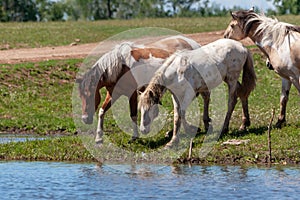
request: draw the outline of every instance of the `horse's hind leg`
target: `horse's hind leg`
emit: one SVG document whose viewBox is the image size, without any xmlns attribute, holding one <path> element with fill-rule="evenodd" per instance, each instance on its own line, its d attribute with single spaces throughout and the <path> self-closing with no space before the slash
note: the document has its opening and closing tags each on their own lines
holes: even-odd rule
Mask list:
<svg viewBox="0 0 300 200">
<path fill-rule="evenodd" d="M 231 117 L 232 114 L 235 106 L 237 102 L 237 81 L 230 81 L 232 82 L 227 82 L 228 86 L 229 94 L 228 104 L 228 108 L 225 119 L 221 133 L 222 134 L 227 133 L 229 130 L 229 124 Z"/>
<path fill-rule="evenodd" d="M 238 81 L 238 96 L 241 100 L 243 112 L 242 121 L 242 123 L 239 129 L 241 131 L 245 131 L 247 127 L 249 127 L 251 123 L 250 120 L 248 105 L 248 94 L 246 97 L 245 94 L 240 90 L 242 90 L 241 85 Z"/>
<path fill-rule="evenodd" d="M 134 91 L 134 92 L 130 98 L 129 100 L 130 106 L 130 115 L 132 120 L 133 132 L 132 140 L 134 140 L 138 138 L 139 136 L 137 124 L 137 115 L 138 111 L 137 106 L 138 102 L 137 104 L 137 91 Z"/>
<path fill-rule="evenodd" d="M 210 92 L 208 91 L 206 92 L 202 92 L 200 93 L 203 99 L 204 103 L 203 120 L 205 128 L 206 133 L 207 132 L 209 128 L 209 122 L 211 122 L 211 120 L 209 116 L 209 110 L 210 96 Z"/>
<path fill-rule="evenodd" d="M 108 93 L 107 91 L 106 96 L 101 108 L 99 110 L 98 117 L 98 121 L 96 135 L 95 140 L 96 144 L 102 144 L 103 142 L 102 135 L 103 137 L 103 126 L 105 113 L 108 111 L 111 106 L 111 96 L 109 92 Z"/>
<path fill-rule="evenodd" d="M 281 128 L 283 123 L 287 122 L 286 121 L 286 106 L 288 101 L 289 93 L 291 85 L 291 81 L 290 81 L 286 79 L 282 78 L 282 87 L 280 101 L 280 114 L 278 118 L 278 120 L 275 126 L 278 128 Z"/>
</svg>

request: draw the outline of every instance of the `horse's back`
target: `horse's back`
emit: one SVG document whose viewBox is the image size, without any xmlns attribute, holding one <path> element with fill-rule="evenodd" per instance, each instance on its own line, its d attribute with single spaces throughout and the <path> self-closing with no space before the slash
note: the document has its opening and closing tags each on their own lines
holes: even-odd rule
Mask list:
<svg viewBox="0 0 300 200">
<path fill-rule="evenodd" d="M 179 74 L 185 74 L 184 76 L 188 79 L 190 79 L 186 77 L 193 77 L 197 85 L 204 85 L 203 82 L 205 80 L 206 85 L 211 89 L 215 87 L 221 83 L 226 77 L 232 79 L 237 79 L 239 76 L 247 59 L 249 52 L 241 43 L 230 39 L 221 39 L 214 42 L 208 44 L 198 49 L 190 51 L 186 51 L 179 53 L 174 61 L 171 66 L 177 66 L 177 73 L 181 76 L 183 76 Z"/>
<path fill-rule="evenodd" d="M 226 53 L 230 51 L 237 51 L 243 53 L 247 52 L 247 48 L 243 46 L 243 44 L 235 40 L 229 39 L 227 39 L 223 38 L 225 39 L 220 39 L 206 45 L 206 46 L 209 50 L 216 51 L 224 50 L 223 54 L 224 53 Z M 221 53 L 223 52 L 218 52 Z"/>
<path fill-rule="evenodd" d="M 177 51 L 178 50 L 188 49 L 190 50 L 199 48 L 201 45 L 195 41 L 189 38 L 185 37 L 181 35 L 175 35 L 177 36 L 173 36 L 165 38 L 155 42 L 146 44 L 145 47 L 151 47 L 163 49 L 171 53 L 173 53 Z"/>
<path fill-rule="evenodd" d="M 188 57 L 190 63 L 195 63 L 195 65 L 212 65 L 218 63 L 231 64 L 228 62 L 234 62 L 236 61 L 245 62 L 249 52 L 246 47 L 245 47 L 239 42 L 234 40 L 228 39 L 220 39 L 213 42 L 201 47 L 201 48 L 190 51 L 186 51 L 181 53 L 182 58 L 183 57 Z"/>
</svg>

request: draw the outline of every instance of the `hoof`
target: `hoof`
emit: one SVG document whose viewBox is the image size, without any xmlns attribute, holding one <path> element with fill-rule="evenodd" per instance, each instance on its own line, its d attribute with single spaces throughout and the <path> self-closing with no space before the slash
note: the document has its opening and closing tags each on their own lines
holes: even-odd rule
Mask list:
<svg viewBox="0 0 300 200">
<path fill-rule="evenodd" d="M 227 134 L 229 131 L 229 129 L 227 128 L 225 128 L 221 131 L 221 135 Z"/>
<path fill-rule="evenodd" d="M 165 145 L 164 149 L 167 150 L 168 149 L 172 149 L 177 147 L 179 143 L 179 139 L 177 138 L 175 139 L 173 139 Z"/>
<path fill-rule="evenodd" d="M 245 125 L 241 125 L 239 129 L 239 131 L 244 132 L 248 131 L 247 130 L 247 127 Z"/>
<path fill-rule="evenodd" d="M 286 123 L 286 121 L 284 120 L 278 120 L 275 126 L 277 128 L 281 129 Z"/>
<path fill-rule="evenodd" d="M 97 141 L 96 140 L 95 148 L 101 148 L 103 145 L 103 140 L 102 139 Z"/>
<path fill-rule="evenodd" d="M 97 138 L 95 141 L 96 144 L 102 144 L 103 143 L 103 139 L 101 138 Z"/>
<path fill-rule="evenodd" d="M 166 139 L 167 138 L 171 138 L 173 134 L 173 130 L 169 130 L 171 131 L 167 131 L 165 134 Z"/>
<path fill-rule="evenodd" d="M 173 144 L 167 143 L 164 148 L 164 150 L 168 150 L 173 148 Z"/>
<path fill-rule="evenodd" d="M 129 144 L 134 142 L 138 139 L 140 138 L 136 136 L 132 136 L 132 137 L 128 142 Z"/>
</svg>

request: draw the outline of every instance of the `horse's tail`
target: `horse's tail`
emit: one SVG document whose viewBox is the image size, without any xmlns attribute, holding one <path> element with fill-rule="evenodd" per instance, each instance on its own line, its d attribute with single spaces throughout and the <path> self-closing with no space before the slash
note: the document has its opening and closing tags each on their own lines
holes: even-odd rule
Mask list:
<svg viewBox="0 0 300 200">
<path fill-rule="evenodd" d="M 254 89 L 256 85 L 256 77 L 252 55 L 248 49 L 247 51 L 248 53 L 246 61 L 243 67 L 243 69 L 242 82 L 238 90 L 238 96 L 241 98 L 247 98 Z"/>
</svg>

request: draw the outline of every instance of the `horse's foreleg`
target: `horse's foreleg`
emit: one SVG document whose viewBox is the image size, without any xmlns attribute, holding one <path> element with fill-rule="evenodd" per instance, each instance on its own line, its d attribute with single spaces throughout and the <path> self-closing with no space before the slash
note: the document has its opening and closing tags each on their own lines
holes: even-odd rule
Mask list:
<svg viewBox="0 0 300 200">
<path fill-rule="evenodd" d="M 173 104 L 174 108 L 174 113 L 173 130 L 173 135 L 171 139 L 171 141 L 166 144 L 165 148 L 169 148 L 173 147 L 173 145 L 178 143 L 179 142 L 179 138 L 178 135 L 180 130 L 181 122 L 181 116 L 180 107 L 179 103 L 174 95 L 172 95 Z"/>
<path fill-rule="evenodd" d="M 237 93 L 239 98 L 241 99 L 242 107 L 243 112 L 242 113 L 243 117 L 242 115 L 242 123 L 239 129 L 241 131 L 245 131 L 247 127 L 249 127 L 251 123 L 250 120 L 248 105 L 248 96 L 246 96 L 245 97 L 244 92 L 239 92 L 244 88 L 241 88 L 241 85 L 238 81 L 238 85 L 237 88 L 238 86 Z"/>
<path fill-rule="evenodd" d="M 139 136 L 137 124 L 137 117 L 138 113 L 137 106 L 137 91 L 134 91 L 134 92 L 130 98 L 129 100 L 130 106 L 130 115 L 132 120 L 133 132 L 132 140 L 134 140 L 138 138 Z"/>
<path fill-rule="evenodd" d="M 290 81 L 286 79 L 282 78 L 282 87 L 280 101 L 280 114 L 278 118 L 278 120 L 275 126 L 278 128 L 281 128 L 282 126 L 282 124 L 286 122 L 286 106 L 288 101 L 290 88 L 291 86 L 291 81 Z"/>
<path fill-rule="evenodd" d="M 221 133 L 222 134 L 227 133 L 229 130 L 229 124 L 231 117 L 232 114 L 235 106 L 237 102 L 237 93 L 236 86 L 237 82 L 233 82 L 235 83 L 227 83 L 228 85 L 229 95 L 228 104 L 228 108 L 225 119 Z"/>
<path fill-rule="evenodd" d="M 103 129 L 104 117 L 106 112 L 111 106 L 111 96 L 109 92 L 107 92 L 106 95 L 106 97 L 103 103 L 101 108 L 99 110 L 98 117 L 98 121 L 96 134 L 95 141 L 97 144 L 101 144 L 103 141 L 103 137 L 102 139 L 103 133 Z"/>
<path fill-rule="evenodd" d="M 208 131 L 209 127 L 209 122 L 211 122 L 211 120 L 209 116 L 209 110 L 210 96 L 210 92 L 208 91 L 206 92 L 202 92 L 200 93 L 203 99 L 204 103 L 203 108 L 204 108 L 203 115 L 203 120 L 205 128 L 205 131 Z"/>
</svg>

